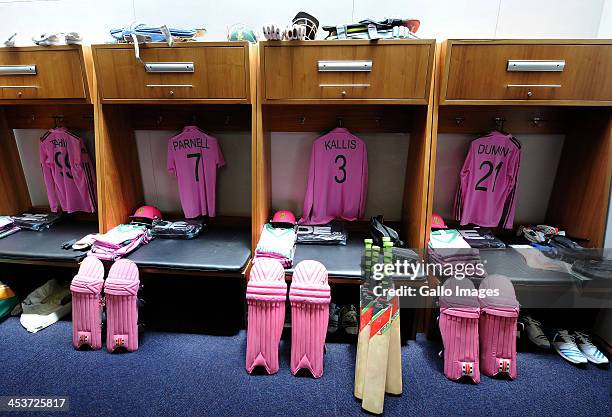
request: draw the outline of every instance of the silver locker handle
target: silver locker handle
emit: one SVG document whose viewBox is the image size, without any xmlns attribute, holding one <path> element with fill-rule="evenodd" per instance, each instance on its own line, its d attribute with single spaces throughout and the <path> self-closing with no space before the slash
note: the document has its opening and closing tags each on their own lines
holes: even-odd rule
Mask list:
<svg viewBox="0 0 612 417">
<path fill-rule="evenodd" d="M 145 62 L 144 64 L 146 72 L 153 73 L 194 73 L 194 62 Z"/>
<path fill-rule="evenodd" d="M 565 65 L 565 60 L 508 60 L 507 65 L 507 71 L 512 72 L 563 72 Z"/>
<path fill-rule="evenodd" d="M 318 72 L 372 72 L 372 60 L 332 60 L 328 61 L 322 60 L 324 61 L 318 61 Z"/>
<path fill-rule="evenodd" d="M 3 75 L 36 75 L 37 73 L 36 69 L 36 65 L 0 65 L 0 76 Z"/>
</svg>

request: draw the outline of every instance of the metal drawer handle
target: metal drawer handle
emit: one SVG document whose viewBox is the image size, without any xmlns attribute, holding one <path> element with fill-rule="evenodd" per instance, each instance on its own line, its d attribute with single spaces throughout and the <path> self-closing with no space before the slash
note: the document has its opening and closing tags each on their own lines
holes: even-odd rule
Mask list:
<svg viewBox="0 0 612 417">
<path fill-rule="evenodd" d="M 35 89 L 40 87 L 33 85 L 21 85 L 23 86 L 15 85 L 0 85 L 0 88 L 31 88 Z"/>
<path fill-rule="evenodd" d="M 191 88 L 194 86 L 190 84 L 147 84 L 146 87 L 154 88 L 158 88 L 158 87 L 162 88 L 166 87 L 171 88 Z"/>
<path fill-rule="evenodd" d="M 37 73 L 36 69 L 36 65 L 0 65 L 0 75 L 36 75 Z"/>
<path fill-rule="evenodd" d="M 508 83 L 507 88 L 560 88 L 563 87 L 559 84 L 509 84 Z"/>
<path fill-rule="evenodd" d="M 153 73 L 194 73 L 194 62 L 145 62 L 144 64 L 146 72 Z"/>
<path fill-rule="evenodd" d="M 565 65 L 565 60 L 508 60 L 507 65 L 507 71 L 512 72 L 563 72 Z"/>
<path fill-rule="evenodd" d="M 324 88 L 343 87 L 347 87 L 351 88 L 354 87 L 358 87 L 365 88 L 370 87 L 370 84 L 319 84 L 319 87 Z"/>
<path fill-rule="evenodd" d="M 372 72 L 372 60 L 334 60 L 332 61 L 318 61 L 318 72 Z"/>
</svg>

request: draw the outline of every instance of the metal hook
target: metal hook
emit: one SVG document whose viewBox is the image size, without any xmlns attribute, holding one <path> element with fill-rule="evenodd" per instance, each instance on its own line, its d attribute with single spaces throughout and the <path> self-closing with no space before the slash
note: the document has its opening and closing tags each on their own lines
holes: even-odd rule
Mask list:
<svg viewBox="0 0 612 417">
<path fill-rule="evenodd" d="M 455 121 L 456 125 L 462 125 L 465 121 L 465 117 L 460 116 L 456 116 L 458 117 L 455 117 Z"/>
<path fill-rule="evenodd" d="M 156 119 L 156 126 L 160 126 L 162 124 L 163 118 L 162 114 L 161 113 L 159 114 L 158 115 Z"/>
<path fill-rule="evenodd" d="M 382 119 L 382 117 L 376 117 L 375 120 L 377 127 L 380 127 Z"/>
<path fill-rule="evenodd" d="M 494 120 L 497 130 L 503 131 L 503 126 L 506 119 L 502 117 L 495 117 Z"/>
<path fill-rule="evenodd" d="M 225 120 L 225 125 L 229 125 L 231 121 L 231 117 L 230 115 L 226 115 Z"/>
<path fill-rule="evenodd" d="M 197 124 L 197 116 L 194 114 L 192 114 L 191 117 L 191 124 L 193 124 L 193 125 Z"/>
<path fill-rule="evenodd" d="M 337 123 L 338 127 L 342 127 L 344 126 L 343 122 L 343 118 L 341 117 L 337 117 Z"/>
<path fill-rule="evenodd" d="M 305 124 L 306 116 L 300 116 L 298 119 L 298 123 L 302 125 L 304 125 Z"/>
<path fill-rule="evenodd" d="M 544 121 L 544 118 L 540 117 L 533 117 L 532 120 L 533 125 L 536 127 L 540 127 L 542 122 Z"/>
<path fill-rule="evenodd" d="M 55 128 L 57 128 L 61 127 L 63 123 L 64 117 L 63 115 L 55 115 L 51 117 L 53 117 L 55 125 Z"/>
</svg>

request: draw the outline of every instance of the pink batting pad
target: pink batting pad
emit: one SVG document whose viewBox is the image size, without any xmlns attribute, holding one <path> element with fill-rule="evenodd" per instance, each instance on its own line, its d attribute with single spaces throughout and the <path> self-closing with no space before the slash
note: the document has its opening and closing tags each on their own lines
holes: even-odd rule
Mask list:
<svg viewBox="0 0 612 417">
<path fill-rule="evenodd" d="M 478 298 L 474 295 L 466 293 L 471 291 L 475 292 L 474 286 L 468 278 L 460 280 L 451 277 L 443 285 L 443 294 L 440 298 L 440 315 L 439 324 L 444 347 L 444 373 L 450 380 L 457 380 L 463 377 L 471 378 L 476 383 L 480 383 L 478 320 L 480 313 Z"/>
<path fill-rule="evenodd" d="M 122 259 L 115 262 L 111 268 L 104 286 L 106 297 L 107 325 L 107 337 L 106 342 L 108 351 L 112 352 L 121 346 L 130 352 L 138 350 L 138 321 L 137 296 L 140 284 L 139 277 L 139 272 L 135 263 L 126 259 Z"/>
<path fill-rule="evenodd" d="M 278 348 L 285 318 L 285 303 L 287 295 L 287 285 L 285 281 L 285 273 L 281 263 L 277 260 L 266 258 L 258 258 L 254 262 L 250 272 L 246 295 L 248 307 L 248 319 L 246 365 L 246 369 L 249 374 L 258 366 L 263 366 L 269 375 L 278 372 L 279 367 L 278 354 Z"/>
<path fill-rule="evenodd" d="M 73 279 L 70 286 L 72 297 L 73 347 L 78 348 L 88 345 L 95 350 L 102 348 L 101 330 L 102 328 L 101 316 L 102 312 L 102 303 L 101 294 L 104 282 L 104 267 L 101 261 L 94 257 L 86 257 L 81 264 L 78 272 Z"/>
<path fill-rule="evenodd" d="M 512 283 L 507 277 L 500 275 L 491 275 L 482 281 L 479 288 L 481 292 L 485 289 L 490 293 L 480 300 L 481 314 L 479 322 L 480 344 L 480 364 L 482 372 L 489 376 L 495 376 L 502 373 L 513 379 L 517 377 L 516 362 L 516 338 L 517 322 L 519 314 L 519 306 Z M 497 290 L 499 295 L 490 295 Z"/>
<path fill-rule="evenodd" d="M 324 348 L 329 316 L 329 306 L 331 299 L 327 270 L 321 263 L 313 260 L 306 260 L 300 262 L 294 269 L 289 295 L 291 303 L 292 325 L 291 371 L 294 375 L 301 369 L 308 369 L 316 379 L 323 375 L 324 358 Z"/>
</svg>

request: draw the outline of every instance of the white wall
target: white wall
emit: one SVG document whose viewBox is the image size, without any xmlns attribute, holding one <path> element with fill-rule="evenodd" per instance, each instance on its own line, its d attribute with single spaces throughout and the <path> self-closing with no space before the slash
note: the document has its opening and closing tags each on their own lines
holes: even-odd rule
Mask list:
<svg viewBox="0 0 612 417">
<path fill-rule="evenodd" d="M 380 0 L 358 0 L 258 1 L 235 0 L 229 1 L 175 0 L 171 2 L 157 0 L 0 0 L 0 14 L 3 24 L 0 28 L 0 40 L 15 32 L 19 32 L 18 44 L 28 44 L 33 36 L 45 32 L 78 31 L 92 44 L 109 40 L 108 29 L 138 22 L 176 26 L 206 27 L 209 40 L 225 39 L 228 25 L 242 23 L 258 30 L 266 22 L 288 23 L 297 12 L 303 10 L 315 15 L 323 25 L 343 24 L 369 17 L 377 19 L 388 17 L 416 18 L 421 20 L 421 28 L 418 33 L 423 38 L 480 37 L 498 38 L 505 37 L 589 38 L 610 36 L 610 19 L 611 0 Z M 606 19 L 601 18 L 604 8 Z"/>
</svg>

